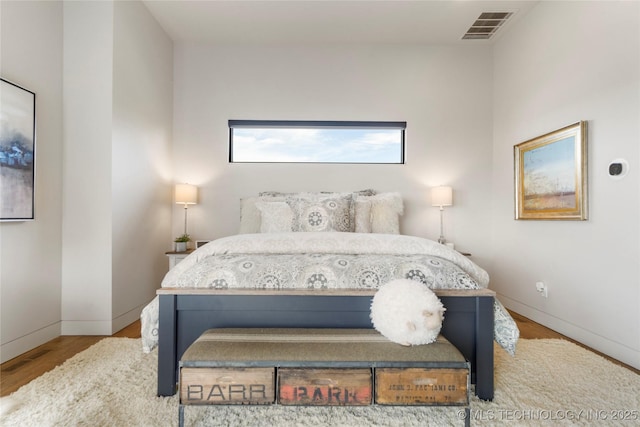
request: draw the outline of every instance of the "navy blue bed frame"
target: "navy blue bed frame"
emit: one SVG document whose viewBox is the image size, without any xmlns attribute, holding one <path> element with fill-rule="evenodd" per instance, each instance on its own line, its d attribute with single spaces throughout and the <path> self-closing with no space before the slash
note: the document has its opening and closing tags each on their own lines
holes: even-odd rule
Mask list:
<svg viewBox="0 0 640 427">
<path fill-rule="evenodd" d="M 163 288 L 158 291 L 160 307 L 159 318 L 158 373 L 157 394 L 162 397 L 176 394 L 178 375 L 178 363 L 183 353 L 205 330 L 213 328 L 249 328 L 253 327 L 306 328 L 373 328 L 369 315 L 371 300 L 376 291 L 344 290 L 294 290 L 280 291 L 245 289 L 223 290 L 184 288 Z M 486 289 L 474 290 L 434 290 L 446 308 L 441 334 L 460 350 L 471 365 L 471 380 L 475 387 L 475 394 L 482 400 L 492 400 L 494 393 L 493 315 L 494 292 Z"/>
</svg>

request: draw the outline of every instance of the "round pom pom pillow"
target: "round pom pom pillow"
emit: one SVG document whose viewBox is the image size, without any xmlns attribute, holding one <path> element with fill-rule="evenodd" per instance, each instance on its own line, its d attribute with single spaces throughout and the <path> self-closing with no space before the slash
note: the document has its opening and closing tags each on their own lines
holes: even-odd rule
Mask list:
<svg viewBox="0 0 640 427">
<path fill-rule="evenodd" d="M 397 279 L 387 283 L 379 288 L 372 300 L 370 317 L 376 330 L 393 342 L 407 346 L 414 345 L 428 344 L 435 341 L 441 329 L 445 309 L 436 294 L 422 283 L 407 279 Z"/>
</svg>

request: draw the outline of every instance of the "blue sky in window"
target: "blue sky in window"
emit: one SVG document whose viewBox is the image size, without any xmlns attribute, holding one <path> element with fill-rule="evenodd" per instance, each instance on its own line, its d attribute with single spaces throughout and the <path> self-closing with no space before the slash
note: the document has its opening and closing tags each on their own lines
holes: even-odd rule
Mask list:
<svg viewBox="0 0 640 427">
<path fill-rule="evenodd" d="M 349 163 L 400 163 L 402 159 L 401 153 L 402 149 L 401 137 L 402 131 L 398 129 L 338 129 L 332 128 L 320 129 L 298 128 L 234 128 L 233 133 L 233 162 L 326 162 Z"/>
</svg>

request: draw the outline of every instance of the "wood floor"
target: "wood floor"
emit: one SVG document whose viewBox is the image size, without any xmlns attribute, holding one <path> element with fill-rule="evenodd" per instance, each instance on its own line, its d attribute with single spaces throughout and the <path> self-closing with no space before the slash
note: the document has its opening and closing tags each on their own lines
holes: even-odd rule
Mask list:
<svg viewBox="0 0 640 427">
<path fill-rule="evenodd" d="M 105 336 L 61 336 L 42 345 L 26 353 L 0 365 L 0 396 L 6 396 L 37 377 L 59 365 L 69 358 L 101 340 Z M 557 338 L 566 339 L 584 347 L 638 374 L 640 371 L 608 357 L 524 317 L 516 313 L 510 312 L 520 328 L 520 337 L 526 339 Z M 112 336 L 119 337 L 140 338 L 140 322 L 137 321 Z"/>
<path fill-rule="evenodd" d="M 19 356 L 0 365 L 0 396 L 6 396 L 39 376 L 51 370 L 76 354 L 105 338 L 105 336 L 60 336 Z M 114 337 L 122 337 L 137 338 L 141 337 L 140 326 L 140 321 L 138 320 L 115 334 Z"/>
</svg>

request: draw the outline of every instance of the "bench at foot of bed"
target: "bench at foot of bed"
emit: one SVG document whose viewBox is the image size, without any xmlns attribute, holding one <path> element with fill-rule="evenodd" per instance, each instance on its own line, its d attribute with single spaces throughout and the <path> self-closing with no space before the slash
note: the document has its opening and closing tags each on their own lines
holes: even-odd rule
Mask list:
<svg viewBox="0 0 640 427">
<path fill-rule="evenodd" d="M 166 396 L 175 394 L 178 381 L 178 363 L 186 350 L 204 331 L 214 328 L 299 328 L 374 329 L 369 316 L 371 301 L 376 290 L 263 290 L 241 289 L 226 290 L 183 288 L 163 288 L 158 291 L 160 304 L 158 366 L 158 395 Z M 493 367 L 493 307 L 495 293 L 487 289 L 472 290 L 434 290 L 446 308 L 441 334 L 459 350 L 471 365 L 471 381 L 475 386 L 475 393 L 480 399 L 491 400 L 494 394 Z"/>
<path fill-rule="evenodd" d="M 465 407 L 467 416 L 464 424 L 469 424 L 470 365 L 459 351 L 441 335 L 433 344 L 406 347 L 393 343 L 373 329 L 245 328 L 207 330 L 188 348 L 180 360 L 179 391 L 180 398 L 179 421 L 183 426 L 185 405 L 274 404 L 293 406 L 347 406 L 392 405 L 452 406 Z"/>
</svg>

